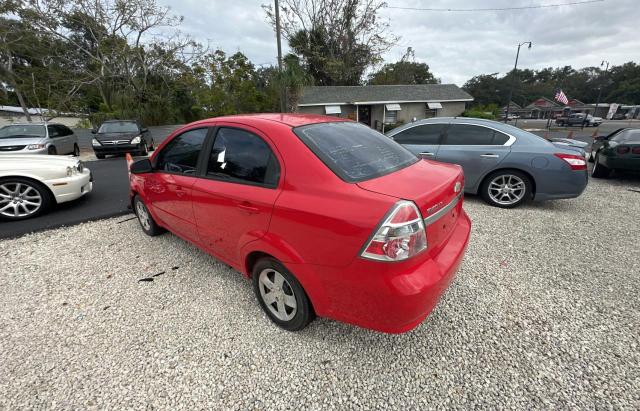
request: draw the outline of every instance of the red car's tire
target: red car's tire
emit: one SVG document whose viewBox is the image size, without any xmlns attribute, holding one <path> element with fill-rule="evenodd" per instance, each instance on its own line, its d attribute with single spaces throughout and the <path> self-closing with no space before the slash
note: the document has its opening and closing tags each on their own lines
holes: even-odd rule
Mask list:
<svg viewBox="0 0 640 411">
<path fill-rule="evenodd" d="M 261 307 L 268 317 L 278 326 L 289 331 L 297 331 L 306 327 L 315 317 L 312 305 L 304 289 L 298 281 L 283 264 L 272 258 L 266 257 L 257 261 L 252 270 L 253 286 L 256 297 Z"/>
<path fill-rule="evenodd" d="M 141 227 L 145 233 L 150 236 L 156 236 L 161 234 L 165 232 L 166 230 L 158 225 L 153 218 L 146 205 L 138 195 L 135 195 L 133 202 L 133 208 Z"/>
</svg>

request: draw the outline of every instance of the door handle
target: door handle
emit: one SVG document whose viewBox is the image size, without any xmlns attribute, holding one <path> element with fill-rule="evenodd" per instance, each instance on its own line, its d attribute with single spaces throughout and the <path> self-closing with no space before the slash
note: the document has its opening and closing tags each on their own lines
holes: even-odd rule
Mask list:
<svg viewBox="0 0 640 411">
<path fill-rule="evenodd" d="M 499 155 L 495 154 L 488 153 L 486 154 L 479 155 L 482 157 L 485 158 L 499 158 Z"/>
<path fill-rule="evenodd" d="M 260 209 L 254 206 L 250 203 L 245 201 L 245 202 L 240 203 L 236 206 L 239 208 L 250 213 L 259 213 Z"/>
<path fill-rule="evenodd" d="M 425 157 L 431 157 L 435 156 L 435 153 L 429 152 L 420 152 L 419 155 Z"/>
</svg>

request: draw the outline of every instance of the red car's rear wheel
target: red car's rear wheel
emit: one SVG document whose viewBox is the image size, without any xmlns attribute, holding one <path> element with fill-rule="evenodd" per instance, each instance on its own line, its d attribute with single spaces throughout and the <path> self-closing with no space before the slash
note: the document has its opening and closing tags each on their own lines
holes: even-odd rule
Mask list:
<svg viewBox="0 0 640 411">
<path fill-rule="evenodd" d="M 263 258 L 256 263 L 253 268 L 253 277 L 254 291 L 261 307 L 267 315 L 275 324 L 288 331 L 298 331 L 307 326 L 315 316 L 311 304 L 305 291 L 295 277 L 278 261 L 272 258 Z"/>
</svg>

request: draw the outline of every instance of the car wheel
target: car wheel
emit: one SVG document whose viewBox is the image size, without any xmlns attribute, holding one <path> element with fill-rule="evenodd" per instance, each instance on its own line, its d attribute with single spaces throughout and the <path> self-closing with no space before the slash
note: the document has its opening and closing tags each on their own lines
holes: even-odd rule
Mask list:
<svg viewBox="0 0 640 411">
<path fill-rule="evenodd" d="M 611 169 L 601 164 L 600 165 L 599 158 L 600 154 L 596 153 L 594 161 L 594 164 L 591 175 L 594 178 L 606 178 L 610 175 L 611 171 Z"/>
<path fill-rule="evenodd" d="M 51 155 L 57 155 L 57 150 L 54 146 L 50 146 L 48 149 L 48 154 Z"/>
<path fill-rule="evenodd" d="M 103 154 L 99 154 L 97 153 L 95 154 L 97 159 L 104 159 L 107 157 Z"/>
<path fill-rule="evenodd" d="M 156 236 L 161 234 L 165 232 L 166 230 L 159 226 L 153 219 L 145 204 L 137 194 L 134 198 L 134 210 L 136 215 L 143 230 L 147 235 L 152 236 Z"/>
<path fill-rule="evenodd" d="M 492 173 L 486 178 L 481 187 L 481 195 L 486 202 L 493 206 L 504 208 L 512 208 L 521 204 L 531 198 L 532 188 L 532 184 L 529 177 L 523 173 L 515 170 L 503 170 Z"/>
<path fill-rule="evenodd" d="M 80 150 L 77 144 L 74 144 L 73 152 L 73 156 L 77 157 L 80 156 Z"/>
<path fill-rule="evenodd" d="M 262 258 L 255 264 L 252 271 L 254 292 L 262 309 L 275 324 L 288 331 L 297 331 L 306 327 L 315 317 L 309 298 L 297 279 L 278 261 L 272 258 Z"/>
<path fill-rule="evenodd" d="M 0 179 L 0 216 L 5 219 L 10 220 L 21 220 L 37 216 L 47 210 L 50 206 L 52 202 L 51 194 L 43 184 L 32 180 L 16 177 Z"/>
</svg>

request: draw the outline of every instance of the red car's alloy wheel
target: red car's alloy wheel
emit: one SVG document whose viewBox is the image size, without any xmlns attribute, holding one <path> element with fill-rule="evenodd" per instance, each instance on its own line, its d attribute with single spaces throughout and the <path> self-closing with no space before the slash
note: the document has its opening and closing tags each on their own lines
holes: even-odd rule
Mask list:
<svg viewBox="0 0 640 411">
<path fill-rule="evenodd" d="M 289 321 L 295 316 L 297 309 L 296 297 L 291 286 L 284 277 L 284 276 L 274 269 L 267 268 L 261 271 L 259 276 L 260 292 L 262 298 L 268 310 L 278 319 L 282 321 Z"/>
</svg>

